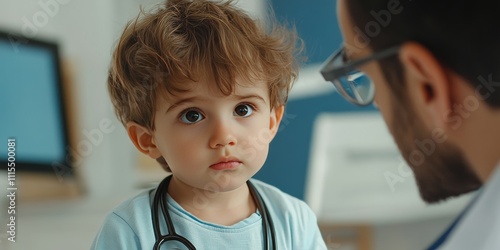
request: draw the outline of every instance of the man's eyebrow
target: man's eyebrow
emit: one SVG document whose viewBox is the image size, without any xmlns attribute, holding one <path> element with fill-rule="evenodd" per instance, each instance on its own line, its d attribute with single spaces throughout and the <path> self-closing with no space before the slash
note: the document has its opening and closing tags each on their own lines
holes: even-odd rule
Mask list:
<svg viewBox="0 0 500 250">
<path fill-rule="evenodd" d="M 240 100 L 247 99 L 255 98 L 260 100 L 265 103 L 266 103 L 265 99 L 261 96 L 257 94 L 251 94 L 247 95 L 234 95 L 236 98 Z"/>
<path fill-rule="evenodd" d="M 165 113 L 167 113 L 171 110 L 185 103 L 192 102 L 197 99 L 199 99 L 196 96 L 185 98 L 178 100 L 174 103 L 167 109 Z"/>
</svg>

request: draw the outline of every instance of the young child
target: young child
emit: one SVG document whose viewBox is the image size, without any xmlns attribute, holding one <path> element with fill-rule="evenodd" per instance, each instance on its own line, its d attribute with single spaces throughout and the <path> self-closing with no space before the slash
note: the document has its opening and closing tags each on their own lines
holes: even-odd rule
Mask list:
<svg viewBox="0 0 500 250">
<path fill-rule="evenodd" d="M 276 188 L 251 178 L 263 165 L 267 156 L 270 142 L 277 132 L 291 85 L 297 75 L 298 66 L 295 57 L 297 51 L 295 34 L 278 25 L 268 32 L 240 10 L 233 7 L 230 2 L 217 2 L 205 0 L 169 0 L 157 10 L 133 21 L 125 28 L 114 53 L 108 80 L 110 94 L 117 115 L 126 128 L 130 138 L 139 151 L 157 160 L 170 174 L 158 188 L 146 191 L 125 202 L 109 214 L 94 241 L 92 249 L 157 249 L 161 242 L 161 249 L 266 249 L 274 244 L 274 249 L 326 249 L 315 216 L 305 203 L 280 191 Z M 168 234 L 174 235 L 175 230 L 175 237 L 161 237 Z"/>
</svg>

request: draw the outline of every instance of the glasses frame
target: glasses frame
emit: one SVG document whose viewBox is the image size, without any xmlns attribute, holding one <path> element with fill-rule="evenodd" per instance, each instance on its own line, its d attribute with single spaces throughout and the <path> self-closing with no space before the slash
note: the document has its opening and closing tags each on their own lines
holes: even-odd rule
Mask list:
<svg viewBox="0 0 500 250">
<path fill-rule="evenodd" d="M 361 106 L 365 106 L 369 105 L 373 102 L 373 98 L 365 103 L 362 103 L 350 96 L 338 80 L 339 78 L 343 77 L 347 77 L 349 73 L 355 70 L 359 70 L 358 67 L 369 62 L 383 59 L 392 56 L 399 54 L 400 46 L 393 47 L 377 52 L 376 52 L 371 55 L 358 59 L 350 61 L 346 55 L 345 45 L 333 53 L 325 62 L 320 71 L 324 79 L 333 83 L 338 92 L 347 100 L 352 103 Z M 342 57 L 341 62 L 343 63 L 340 65 L 335 65 L 339 57 Z M 364 75 L 364 73 L 360 71 L 360 73 Z M 348 61 L 344 60 L 347 58 Z"/>
</svg>

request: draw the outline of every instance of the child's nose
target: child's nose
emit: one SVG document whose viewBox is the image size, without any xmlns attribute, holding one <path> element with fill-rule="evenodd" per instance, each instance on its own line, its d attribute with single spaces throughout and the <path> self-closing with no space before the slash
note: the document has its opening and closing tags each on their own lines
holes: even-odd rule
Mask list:
<svg viewBox="0 0 500 250">
<path fill-rule="evenodd" d="M 235 136 L 231 128 L 230 124 L 228 124 L 228 122 L 221 121 L 214 125 L 213 132 L 211 136 L 210 141 L 209 143 L 211 148 L 217 148 L 227 146 L 232 146 L 236 145 L 237 141 Z"/>
</svg>

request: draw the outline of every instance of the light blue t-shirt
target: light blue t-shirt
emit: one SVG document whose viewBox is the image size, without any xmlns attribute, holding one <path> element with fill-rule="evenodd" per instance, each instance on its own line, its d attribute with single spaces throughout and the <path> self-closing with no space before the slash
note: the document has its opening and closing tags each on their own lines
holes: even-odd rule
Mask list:
<svg viewBox="0 0 500 250">
<path fill-rule="evenodd" d="M 176 233 L 188 239 L 198 249 L 228 250 L 263 249 L 263 232 L 261 215 L 257 212 L 245 219 L 231 226 L 224 226 L 200 220 L 185 210 L 169 196 L 167 196 L 168 208 Z M 277 249 L 284 250 L 304 250 L 327 249 L 319 230 L 316 217 L 310 208 L 302 201 L 285 193 L 274 187 L 252 178 L 253 183 L 262 197 L 268 209 L 275 228 Z M 122 249 L 153 249 L 155 239 L 151 216 L 151 206 L 156 188 L 144 192 L 124 202 L 108 215 L 101 229 L 95 239 L 91 249 L 99 250 Z M 166 224 L 163 216 L 160 212 L 160 227 L 163 235 L 167 233 Z M 175 249 L 177 247 L 164 242 L 161 249 Z"/>
</svg>

